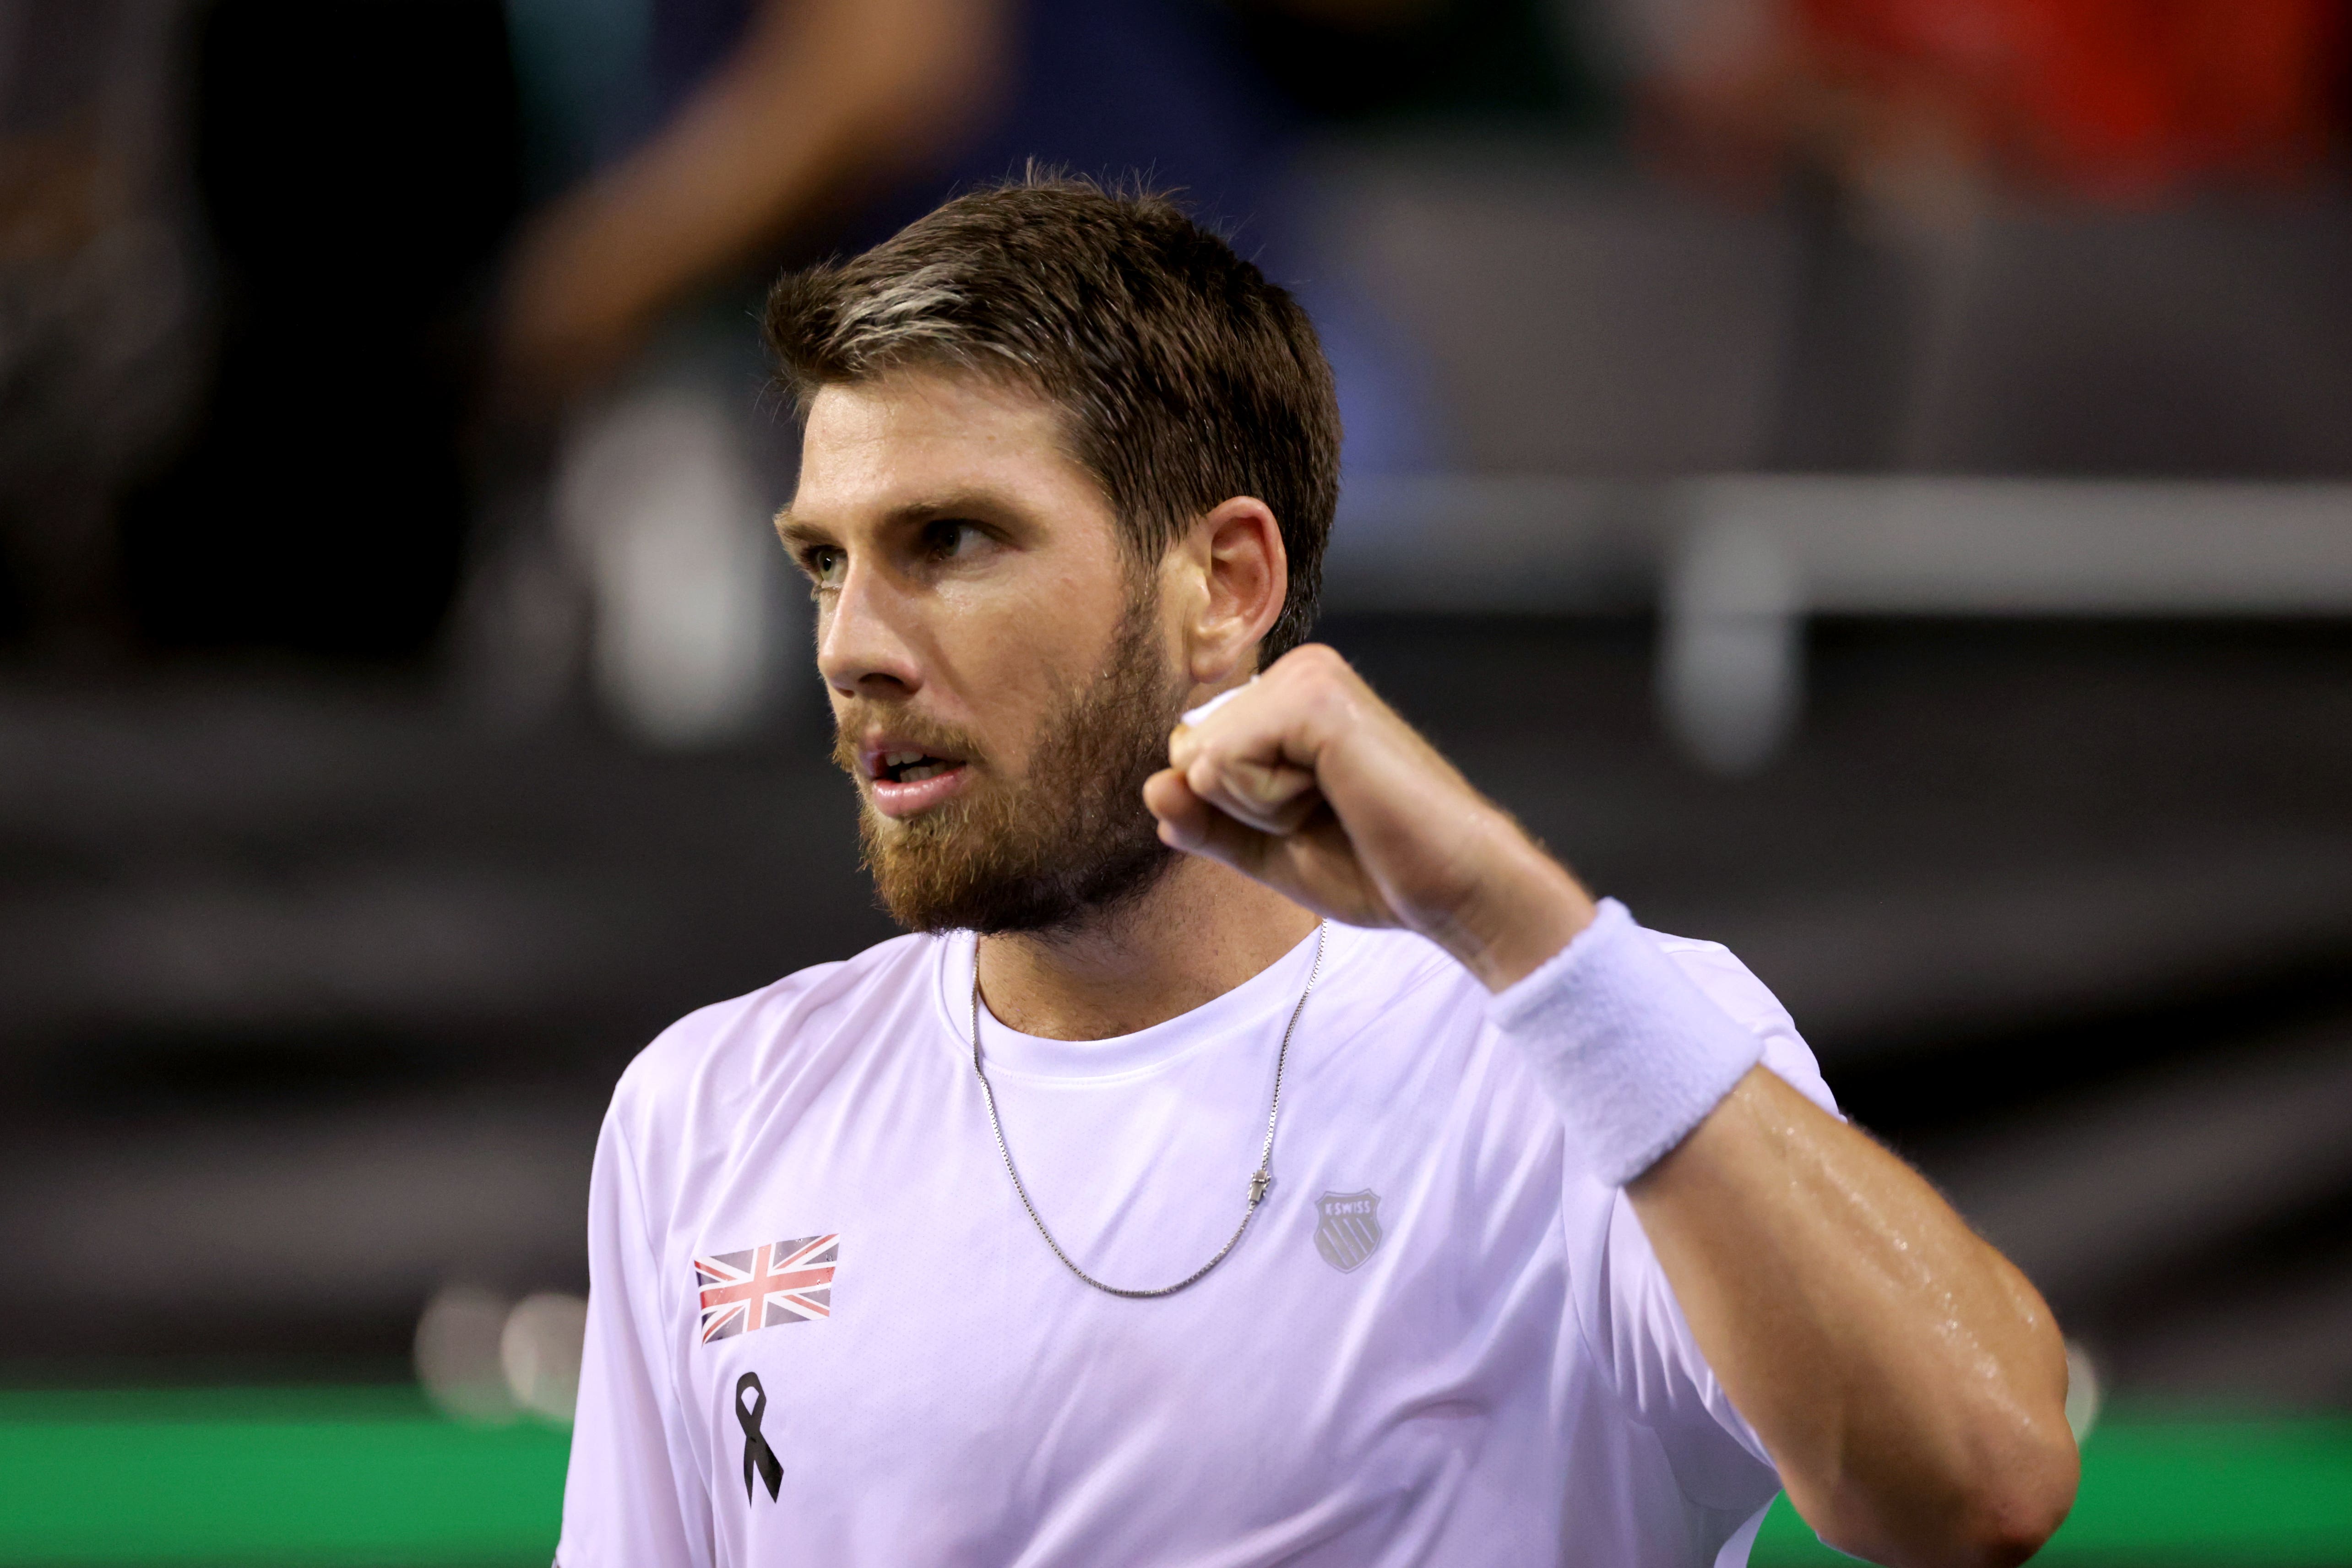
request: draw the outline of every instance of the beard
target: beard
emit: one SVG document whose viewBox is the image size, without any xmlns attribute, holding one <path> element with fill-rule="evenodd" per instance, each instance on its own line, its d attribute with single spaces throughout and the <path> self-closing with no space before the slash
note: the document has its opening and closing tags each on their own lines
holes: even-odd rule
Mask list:
<svg viewBox="0 0 2352 1568">
<path fill-rule="evenodd" d="M 1023 780 L 988 778 L 980 789 L 909 819 L 887 820 L 861 795 L 860 825 L 864 861 L 885 908 L 900 925 L 913 931 L 971 929 L 986 935 L 1059 932 L 1140 898 L 1180 858 L 1158 839 L 1156 821 L 1141 800 L 1143 783 L 1162 767 L 1181 700 L 1157 644 L 1156 592 L 1133 591 L 1101 672 L 1063 691 L 1042 724 Z M 976 766 L 981 755 L 965 738 L 945 729 L 900 726 L 893 733 Z M 834 759 L 856 779 L 859 772 L 854 746 L 840 737 Z"/>
</svg>

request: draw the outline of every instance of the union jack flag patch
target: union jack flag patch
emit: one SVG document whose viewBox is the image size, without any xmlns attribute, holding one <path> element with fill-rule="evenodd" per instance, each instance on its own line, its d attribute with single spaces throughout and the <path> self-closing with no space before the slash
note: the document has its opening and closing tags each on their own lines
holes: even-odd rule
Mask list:
<svg viewBox="0 0 2352 1568">
<path fill-rule="evenodd" d="M 702 1343 L 756 1329 L 830 1317 L 831 1287 L 838 1255 L 837 1233 L 771 1243 L 746 1250 L 698 1255 L 693 1261 L 699 1295 Z"/>
</svg>

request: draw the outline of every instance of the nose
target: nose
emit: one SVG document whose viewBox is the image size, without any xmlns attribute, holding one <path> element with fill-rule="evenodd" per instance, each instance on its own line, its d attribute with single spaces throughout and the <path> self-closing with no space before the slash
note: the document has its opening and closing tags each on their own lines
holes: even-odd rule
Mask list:
<svg viewBox="0 0 2352 1568">
<path fill-rule="evenodd" d="M 817 661 L 820 673 L 830 687 L 842 696 L 886 697 L 908 695 L 921 685 L 920 667 L 908 622 L 910 607 L 885 576 L 853 558 L 835 593 L 821 607 L 817 633 Z"/>
</svg>

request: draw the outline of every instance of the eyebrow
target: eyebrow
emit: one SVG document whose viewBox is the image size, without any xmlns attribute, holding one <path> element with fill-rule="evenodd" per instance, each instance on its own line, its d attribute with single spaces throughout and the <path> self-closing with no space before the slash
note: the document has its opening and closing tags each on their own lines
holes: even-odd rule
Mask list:
<svg viewBox="0 0 2352 1568">
<path fill-rule="evenodd" d="M 945 517 L 1003 517 L 1017 510 L 1001 493 L 991 489 L 973 489 L 950 492 L 901 504 L 887 510 L 883 526 L 919 524 Z M 834 543 L 833 531 L 796 517 L 789 506 L 778 511 L 772 523 L 779 535 L 792 544 Z"/>
<path fill-rule="evenodd" d="M 814 525 L 797 521 L 790 507 L 786 507 L 776 513 L 772 520 L 772 528 L 786 543 L 803 545 L 826 542 L 830 536 Z"/>
</svg>

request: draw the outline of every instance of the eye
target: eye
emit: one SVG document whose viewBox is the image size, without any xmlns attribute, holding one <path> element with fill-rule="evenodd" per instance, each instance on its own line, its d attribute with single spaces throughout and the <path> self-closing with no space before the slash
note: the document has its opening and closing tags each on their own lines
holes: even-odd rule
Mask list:
<svg viewBox="0 0 2352 1568">
<path fill-rule="evenodd" d="M 940 518 L 925 525 L 922 537 L 925 549 L 934 559 L 946 560 L 966 553 L 971 546 L 984 539 L 985 532 L 978 524 L 962 519 Z"/>
<path fill-rule="evenodd" d="M 818 588 L 837 587 L 846 565 L 846 552 L 838 547 L 827 545 L 817 545 L 808 549 L 803 555 L 803 567 Z"/>
</svg>

